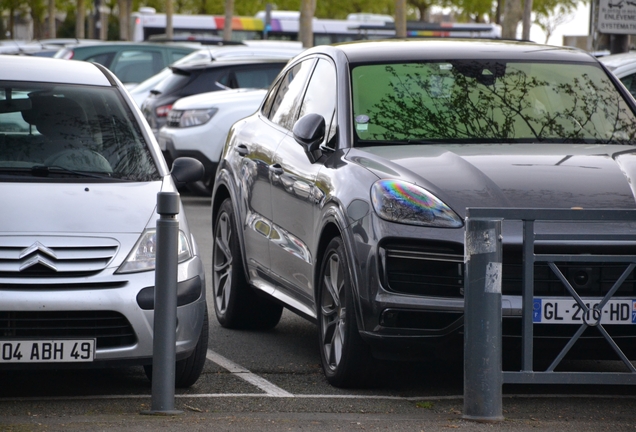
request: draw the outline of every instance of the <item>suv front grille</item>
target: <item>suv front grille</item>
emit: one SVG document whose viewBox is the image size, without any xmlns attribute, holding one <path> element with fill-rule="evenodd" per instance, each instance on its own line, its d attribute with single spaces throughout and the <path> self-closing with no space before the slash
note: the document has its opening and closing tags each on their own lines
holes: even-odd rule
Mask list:
<svg viewBox="0 0 636 432">
<path fill-rule="evenodd" d="M 556 265 L 580 296 L 593 297 L 603 297 L 611 288 L 628 266 L 624 263 L 591 263 L 587 265 L 580 263 L 554 263 Z M 557 297 L 570 296 L 569 291 L 547 264 L 537 263 L 534 268 L 534 296 L 540 296 Z M 522 263 L 507 264 L 504 262 L 503 268 L 502 293 L 509 295 L 522 295 Z M 616 292 L 616 296 L 634 297 L 636 293 L 636 280 L 633 270 L 630 275 Z"/>
<path fill-rule="evenodd" d="M 381 249 L 384 287 L 393 292 L 415 295 L 454 298 L 463 297 L 464 273 L 464 258 L 463 251 L 458 251 L 456 245 L 444 246 L 424 244 L 391 244 Z M 555 263 L 560 270 L 580 296 L 593 297 L 602 297 L 607 293 L 626 268 L 628 264 L 607 262 L 596 263 L 563 262 Z M 502 295 L 521 295 L 522 279 L 522 262 L 521 253 L 514 248 L 504 247 L 503 256 Z M 566 288 L 546 263 L 536 262 L 534 268 L 534 296 L 561 297 L 570 295 Z M 636 298 L 636 271 L 633 271 L 614 295 Z M 579 248 L 579 253 L 591 253 L 591 251 Z M 538 253 L 548 253 L 538 249 Z M 565 253 L 559 250 L 554 253 Z"/>
<path fill-rule="evenodd" d="M 133 345 L 136 341 L 136 337 L 132 327 L 128 321 L 122 314 L 112 311 L 49 311 L 45 312 L 9 311 L 0 311 L 0 339 L 89 339 L 96 338 L 96 348 L 113 348 Z"/>
</svg>

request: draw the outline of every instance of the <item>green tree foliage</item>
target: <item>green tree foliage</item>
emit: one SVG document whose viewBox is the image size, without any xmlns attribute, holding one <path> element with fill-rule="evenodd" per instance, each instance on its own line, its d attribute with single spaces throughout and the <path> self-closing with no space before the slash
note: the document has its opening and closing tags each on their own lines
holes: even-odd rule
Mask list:
<svg viewBox="0 0 636 432">
<path fill-rule="evenodd" d="M 546 16 L 552 14 L 555 10 L 559 9 L 565 13 L 570 13 L 574 12 L 579 5 L 588 3 L 588 0 L 533 0 L 533 12 Z"/>
<path fill-rule="evenodd" d="M 27 0 L 26 5 L 29 9 L 31 18 L 33 22 L 33 27 L 34 39 L 39 39 L 43 37 L 44 31 L 44 23 L 45 17 L 47 13 L 47 4 L 45 0 Z"/>
<path fill-rule="evenodd" d="M 496 1 L 488 0 L 449 0 L 449 6 L 455 10 L 459 21 L 472 22 L 494 22 L 494 16 L 497 5 Z"/>
<path fill-rule="evenodd" d="M 4 37 L 11 38 L 14 36 L 11 34 L 13 27 L 14 21 L 14 17 L 18 14 L 22 14 L 26 13 L 26 7 L 25 3 L 21 0 L 0 0 L 0 10 L 8 12 L 7 33 L 2 35 Z"/>
<path fill-rule="evenodd" d="M 395 10 L 395 0 L 351 0 L 345 3 L 337 0 L 329 0 L 331 1 L 320 0 L 317 3 L 315 16 L 321 18 L 345 19 L 348 14 L 353 13 L 372 13 L 393 15 Z"/>
</svg>

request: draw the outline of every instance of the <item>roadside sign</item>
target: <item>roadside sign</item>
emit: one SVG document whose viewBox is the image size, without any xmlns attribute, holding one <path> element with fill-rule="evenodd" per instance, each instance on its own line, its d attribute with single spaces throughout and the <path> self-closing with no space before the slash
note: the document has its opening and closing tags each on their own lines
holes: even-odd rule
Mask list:
<svg viewBox="0 0 636 432">
<path fill-rule="evenodd" d="M 597 30 L 602 33 L 617 34 L 636 34 L 636 0 L 599 0 L 598 19 L 598 26 Z"/>
</svg>

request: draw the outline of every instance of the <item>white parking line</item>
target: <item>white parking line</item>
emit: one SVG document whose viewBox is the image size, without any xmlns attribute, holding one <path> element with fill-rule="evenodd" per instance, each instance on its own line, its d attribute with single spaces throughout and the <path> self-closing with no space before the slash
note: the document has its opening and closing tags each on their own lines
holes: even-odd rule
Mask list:
<svg viewBox="0 0 636 432">
<path fill-rule="evenodd" d="M 261 377 L 255 374 L 215 352 L 208 350 L 206 358 L 209 360 L 226 369 L 231 373 L 257 387 L 264 391 L 268 396 L 281 397 L 294 397 L 294 395 L 284 390 Z"/>
</svg>

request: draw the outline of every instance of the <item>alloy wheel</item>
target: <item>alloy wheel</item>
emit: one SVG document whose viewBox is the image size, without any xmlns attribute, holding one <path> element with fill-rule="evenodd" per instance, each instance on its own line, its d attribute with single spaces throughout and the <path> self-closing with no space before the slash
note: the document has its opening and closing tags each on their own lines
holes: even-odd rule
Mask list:
<svg viewBox="0 0 636 432">
<path fill-rule="evenodd" d="M 228 303 L 230 299 L 232 282 L 232 269 L 233 259 L 231 249 L 232 226 L 228 213 L 222 213 L 219 217 L 215 232 L 214 241 L 214 257 L 213 266 L 214 288 L 214 294 L 217 310 L 223 314 L 227 311 Z"/>
<path fill-rule="evenodd" d="M 345 299 L 345 281 L 338 254 L 334 251 L 329 257 L 323 276 L 321 298 L 321 317 L 322 323 L 321 328 L 322 336 L 321 340 L 324 357 L 328 366 L 332 371 L 336 370 L 342 358 L 345 341 L 346 308 Z"/>
</svg>

